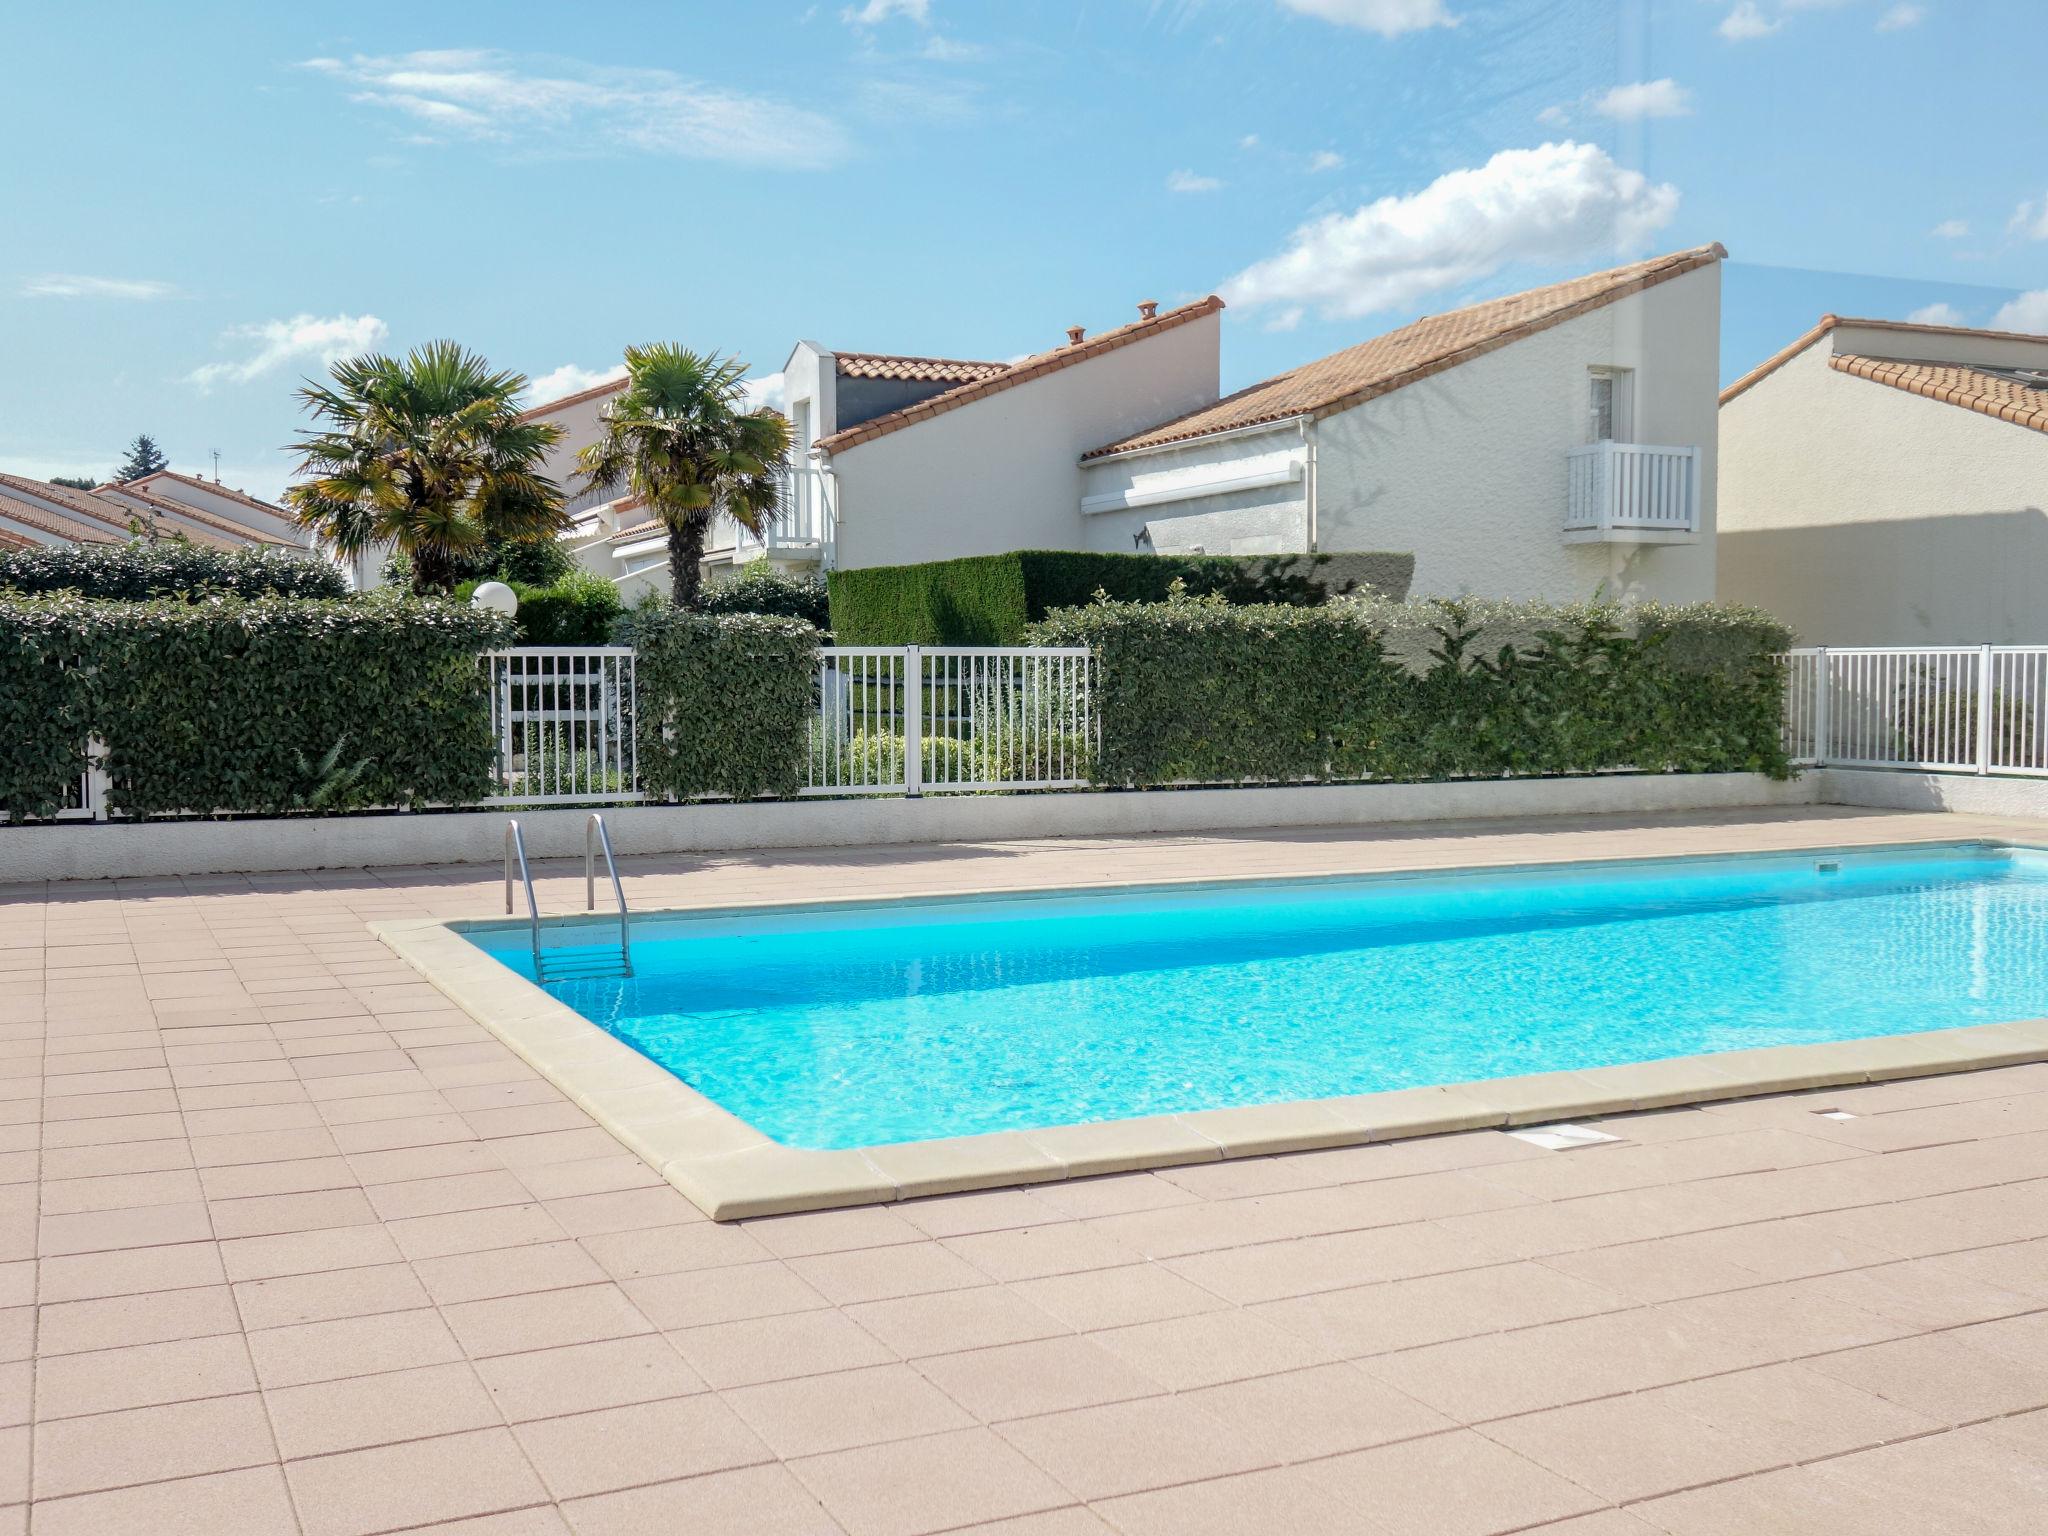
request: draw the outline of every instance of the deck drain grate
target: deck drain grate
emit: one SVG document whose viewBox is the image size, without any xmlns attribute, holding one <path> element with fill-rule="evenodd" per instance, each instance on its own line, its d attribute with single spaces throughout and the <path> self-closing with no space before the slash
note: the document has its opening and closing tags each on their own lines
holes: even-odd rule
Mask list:
<svg viewBox="0 0 2048 1536">
<path fill-rule="evenodd" d="M 1570 1124 L 1554 1124 L 1545 1126 L 1528 1127 L 1507 1131 L 1508 1135 L 1548 1150 L 1566 1150 L 1608 1142 L 1620 1141 L 1619 1137 L 1585 1126 Z"/>
</svg>

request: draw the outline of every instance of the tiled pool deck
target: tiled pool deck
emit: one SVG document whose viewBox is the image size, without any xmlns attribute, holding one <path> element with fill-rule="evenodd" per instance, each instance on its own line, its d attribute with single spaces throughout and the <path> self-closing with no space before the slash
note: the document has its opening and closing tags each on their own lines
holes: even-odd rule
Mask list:
<svg viewBox="0 0 2048 1536">
<path fill-rule="evenodd" d="M 1490 1131 L 716 1225 L 367 935 L 370 919 L 487 914 L 500 899 L 493 868 L 0 888 L 0 1360 L 0 1530 L 70 1533 L 761 1533 L 1225 1533 L 1605 1536 L 2039 1532 L 2048 1506 L 2048 1064 L 1610 1118 L 1611 1143 L 1557 1153 Z M 634 905 L 970 889 L 2048 834 L 2048 827 L 1971 818 L 1804 811 L 1581 822 L 639 859 L 624 870 Z M 543 904 L 560 912 L 581 903 L 581 868 L 545 871 Z"/>
</svg>

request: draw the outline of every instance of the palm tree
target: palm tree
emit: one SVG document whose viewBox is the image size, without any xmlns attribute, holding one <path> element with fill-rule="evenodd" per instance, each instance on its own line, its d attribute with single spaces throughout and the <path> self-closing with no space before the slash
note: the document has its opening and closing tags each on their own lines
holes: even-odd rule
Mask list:
<svg viewBox="0 0 2048 1536">
<path fill-rule="evenodd" d="M 672 595 L 678 607 L 697 608 L 702 588 L 701 561 L 712 518 L 721 510 L 758 535 L 779 509 L 779 470 L 789 446 L 788 422 L 772 408 L 747 409 L 743 384 L 745 364 L 668 343 L 626 348 L 627 383 L 603 411 L 600 439 L 580 451 L 579 461 L 590 489 L 628 488 L 667 529 Z"/>
<path fill-rule="evenodd" d="M 518 373 L 493 371 L 485 359 L 451 341 L 435 341 L 401 358 L 371 353 L 332 364 L 330 385 L 308 384 L 297 392 L 321 427 L 302 433 L 292 449 L 302 455 L 299 472 L 310 477 L 288 488 L 284 496 L 301 523 L 346 558 L 388 541 L 409 557 L 414 594 L 448 593 L 455 585 L 455 559 L 493 539 L 530 540 L 550 539 L 568 526 L 559 488 L 540 472 L 548 449 L 563 435 L 555 424 L 521 420 L 518 397 L 528 381 Z"/>
</svg>

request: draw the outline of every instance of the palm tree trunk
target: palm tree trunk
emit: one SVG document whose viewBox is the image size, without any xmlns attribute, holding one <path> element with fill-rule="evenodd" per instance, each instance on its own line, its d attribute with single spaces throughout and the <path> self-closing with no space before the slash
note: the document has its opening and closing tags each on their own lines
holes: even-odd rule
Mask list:
<svg viewBox="0 0 2048 1536">
<path fill-rule="evenodd" d="M 676 606 L 687 611 L 694 611 L 700 606 L 702 587 L 702 558 L 706 540 L 708 517 L 696 514 L 687 514 L 668 524 L 668 551 L 673 600 Z"/>
<path fill-rule="evenodd" d="M 422 542 L 411 551 L 412 591 L 415 596 L 446 596 L 452 592 L 455 584 L 453 560 L 446 546 L 431 542 Z"/>
</svg>

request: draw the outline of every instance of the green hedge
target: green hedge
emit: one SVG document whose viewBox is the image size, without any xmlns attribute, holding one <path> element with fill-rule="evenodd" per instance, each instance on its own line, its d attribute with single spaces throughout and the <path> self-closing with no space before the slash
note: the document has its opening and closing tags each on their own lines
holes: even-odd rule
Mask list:
<svg viewBox="0 0 2048 1536">
<path fill-rule="evenodd" d="M 577 568 L 553 583 L 538 586 L 516 581 L 507 581 L 519 600 L 515 621 L 518 644 L 538 646 L 595 646 L 608 644 L 625 607 L 613 582 L 595 573 Z M 452 593 L 457 602 L 468 603 L 482 579 L 461 582 Z"/>
<path fill-rule="evenodd" d="M 380 595 L 364 600 L 215 599 L 201 602 L 101 603 L 64 596 L 0 601 L 0 791 L 11 819 L 50 814 L 70 791 L 88 734 L 107 743 L 108 808 L 137 817 L 472 802 L 490 793 L 495 749 L 479 652 L 512 641 L 510 621 L 465 606 Z"/>
<path fill-rule="evenodd" d="M 741 568 L 731 579 L 707 584 L 701 594 L 700 611 L 707 613 L 751 613 L 798 618 L 821 630 L 829 627 L 830 619 L 826 580 L 819 575 L 777 571 L 765 560 L 756 560 Z"/>
<path fill-rule="evenodd" d="M 832 571 L 829 578 L 831 627 L 838 643 L 850 645 L 1012 645 L 1022 643 L 1026 627 L 1054 610 L 1089 603 L 1099 591 L 1117 602 L 1164 602 L 1177 582 L 1191 596 L 1218 595 L 1230 604 L 1318 605 L 1338 596 L 1365 590 L 1396 601 L 1406 595 L 1413 574 L 1413 555 L 1373 553 L 1242 556 L 1187 556 L 1055 551 L 1016 552 L 910 565 Z"/>
<path fill-rule="evenodd" d="M 1626 767 L 1642 771 L 1757 771 L 1784 778 L 1791 772 L 1781 739 L 1782 673 L 1772 657 L 1791 642 L 1787 629 L 1759 611 L 1705 604 L 1679 608 L 1343 601 L 1319 608 L 1231 607 L 1213 599 L 1152 604 L 1111 603 L 1061 611 L 1032 628 L 1033 643 L 1092 646 L 1097 656 L 1095 703 L 1101 732 L 1098 782 L 1126 787 L 1196 782 L 1404 781 L 1589 772 Z"/>
<path fill-rule="evenodd" d="M 651 797 L 677 799 L 795 794 L 803 783 L 819 633 L 799 619 L 749 614 L 708 615 L 687 612 L 666 604 L 642 603 L 628 615 L 637 656 L 637 751 L 642 784 Z"/>
<path fill-rule="evenodd" d="M 0 589 L 30 595 L 70 591 L 87 598 L 135 602 L 182 594 L 223 593 L 249 598 L 273 595 L 303 598 L 341 598 L 349 594 L 348 583 L 340 570 L 318 557 L 270 548 L 217 549 L 172 539 L 109 545 L 50 546 L 0 555 Z"/>
</svg>

